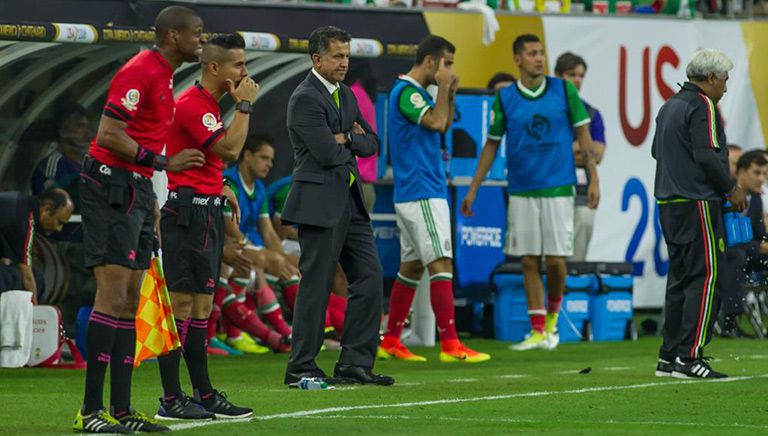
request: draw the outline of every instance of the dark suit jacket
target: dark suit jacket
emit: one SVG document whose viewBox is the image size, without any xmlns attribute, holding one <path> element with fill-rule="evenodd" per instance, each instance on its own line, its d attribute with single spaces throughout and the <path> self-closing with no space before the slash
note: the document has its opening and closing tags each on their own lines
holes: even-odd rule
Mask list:
<svg viewBox="0 0 768 436">
<path fill-rule="evenodd" d="M 365 157 L 373 155 L 378 150 L 379 139 L 361 115 L 355 98 L 350 88 L 341 83 L 340 94 L 340 111 L 336 106 L 332 96 L 311 70 L 307 77 L 296 89 L 289 100 L 287 112 L 287 127 L 294 151 L 293 183 L 281 217 L 283 222 L 293 224 L 305 224 L 323 227 L 333 227 L 338 223 L 345 208 L 350 189 L 355 189 L 362 200 L 363 196 L 358 183 L 349 188 L 350 170 L 360 180 L 355 156 Z M 349 147 L 337 144 L 333 134 L 351 131 L 354 122 L 360 124 L 367 133 L 363 135 L 352 135 L 352 143 Z"/>
</svg>

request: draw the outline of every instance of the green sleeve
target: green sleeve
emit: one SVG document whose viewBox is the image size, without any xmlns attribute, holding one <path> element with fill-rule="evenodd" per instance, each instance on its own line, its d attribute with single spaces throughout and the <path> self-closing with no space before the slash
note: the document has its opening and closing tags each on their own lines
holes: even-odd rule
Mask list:
<svg viewBox="0 0 768 436">
<path fill-rule="evenodd" d="M 274 207 L 275 213 L 278 217 L 282 214 L 288 194 L 290 190 L 291 184 L 287 184 L 282 187 L 275 193 L 274 200 Z"/>
<path fill-rule="evenodd" d="M 260 217 L 264 217 L 268 218 L 270 217 L 269 210 L 269 199 L 265 198 L 260 208 L 259 215 Z"/>
<path fill-rule="evenodd" d="M 503 111 L 500 100 L 499 94 L 497 93 L 494 100 L 490 113 L 489 129 L 488 134 L 488 139 L 500 141 L 504 135 L 506 128 Z"/>
<path fill-rule="evenodd" d="M 233 192 L 236 198 L 240 197 L 239 196 L 239 193 L 238 188 L 235 182 L 232 178 L 228 177 L 224 177 L 227 182 L 229 182 L 227 184 L 231 189 Z M 227 205 L 222 210 L 224 214 L 228 216 L 232 214 L 232 212 L 231 208 Z"/>
<path fill-rule="evenodd" d="M 571 120 L 572 127 L 578 127 L 587 124 L 591 121 L 588 113 L 578 93 L 578 91 L 572 83 L 565 81 L 567 98 Z"/>
<path fill-rule="evenodd" d="M 401 114 L 407 119 L 415 124 L 420 124 L 424 115 L 431 107 L 427 100 L 422 95 L 414 86 L 405 86 L 402 91 L 399 98 L 398 107 Z"/>
</svg>

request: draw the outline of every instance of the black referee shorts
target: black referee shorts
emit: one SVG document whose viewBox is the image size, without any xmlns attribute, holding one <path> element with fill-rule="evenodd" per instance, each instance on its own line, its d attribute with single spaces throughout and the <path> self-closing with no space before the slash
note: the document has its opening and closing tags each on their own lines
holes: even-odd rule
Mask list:
<svg viewBox="0 0 768 436">
<path fill-rule="evenodd" d="M 83 238 L 85 253 L 85 266 L 89 268 L 108 264 L 124 266 L 136 270 L 144 270 L 149 268 L 154 238 L 154 198 L 151 180 L 139 174 L 115 167 L 110 167 L 86 156 L 80 176 L 79 191 L 83 224 Z"/>
<path fill-rule="evenodd" d="M 169 291 L 213 294 L 220 271 L 222 250 L 224 242 L 223 200 L 219 196 L 192 196 L 182 200 L 177 193 L 172 191 L 161 211 L 161 230 L 164 271 Z"/>
</svg>

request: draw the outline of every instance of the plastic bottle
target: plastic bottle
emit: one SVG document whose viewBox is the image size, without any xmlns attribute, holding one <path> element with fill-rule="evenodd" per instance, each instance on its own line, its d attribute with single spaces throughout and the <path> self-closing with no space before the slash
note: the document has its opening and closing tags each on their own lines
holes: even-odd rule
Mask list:
<svg viewBox="0 0 768 436">
<path fill-rule="evenodd" d="M 325 380 L 320 378 L 310 377 L 303 377 L 298 384 L 298 388 L 302 390 L 320 390 L 329 389 L 329 386 Z"/>
</svg>

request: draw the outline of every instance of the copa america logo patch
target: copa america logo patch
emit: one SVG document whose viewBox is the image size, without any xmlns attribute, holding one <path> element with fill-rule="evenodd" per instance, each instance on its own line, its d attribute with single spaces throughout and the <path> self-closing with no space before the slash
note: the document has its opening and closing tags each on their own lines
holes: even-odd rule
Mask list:
<svg viewBox="0 0 768 436">
<path fill-rule="evenodd" d="M 205 113 L 202 118 L 202 124 L 210 131 L 214 131 L 221 127 L 221 123 L 217 119 L 215 115 L 211 113 Z"/>
<path fill-rule="evenodd" d="M 422 95 L 418 93 L 413 93 L 410 97 L 410 101 L 414 106 L 415 108 L 419 109 L 425 106 L 426 102 Z"/>
<path fill-rule="evenodd" d="M 125 96 L 121 100 L 122 105 L 129 111 L 134 111 L 136 110 L 140 100 L 140 92 L 136 89 L 131 89 L 126 92 Z"/>
</svg>

